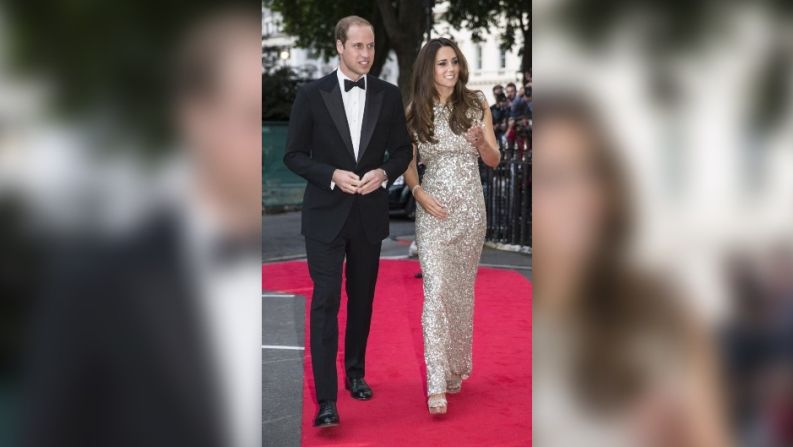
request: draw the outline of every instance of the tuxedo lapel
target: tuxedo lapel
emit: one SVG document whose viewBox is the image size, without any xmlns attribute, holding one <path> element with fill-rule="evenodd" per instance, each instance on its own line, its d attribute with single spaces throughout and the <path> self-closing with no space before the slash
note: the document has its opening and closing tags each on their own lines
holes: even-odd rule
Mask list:
<svg viewBox="0 0 793 447">
<path fill-rule="evenodd" d="M 357 163 L 361 160 L 371 138 L 377 123 L 382 107 L 383 91 L 378 87 L 376 82 L 372 82 L 372 77 L 367 75 L 367 87 L 368 91 L 366 95 L 366 100 L 365 104 L 362 130 Z"/>
<path fill-rule="evenodd" d="M 347 121 L 346 115 L 339 85 L 338 84 L 336 72 L 334 72 L 326 78 L 328 82 L 320 88 L 320 93 L 327 109 L 345 145 L 347 150 L 351 157 L 355 158 L 353 147 L 350 135 L 349 125 Z"/>
</svg>

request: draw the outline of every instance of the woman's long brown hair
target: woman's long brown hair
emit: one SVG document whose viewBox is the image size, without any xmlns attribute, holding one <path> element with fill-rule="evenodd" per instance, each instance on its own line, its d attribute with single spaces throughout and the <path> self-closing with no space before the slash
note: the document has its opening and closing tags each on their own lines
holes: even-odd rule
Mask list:
<svg viewBox="0 0 793 447">
<path fill-rule="evenodd" d="M 415 62 L 413 72 L 410 99 L 407 107 L 406 116 L 407 125 L 411 135 L 417 137 L 418 141 L 413 143 L 437 143 L 434 134 L 434 123 L 433 106 L 438 97 L 438 93 L 435 87 L 434 76 L 436 54 L 441 47 L 451 47 L 455 52 L 459 65 L 459 73 L 457 82 L 447 104 L 451 107 L 450 128 L 456 134 L 462 134 L 470 128 L 472 121 L 467 112 L 473 108 L 481 110 L 482 105 L 476 93 L 466 87 L 469 76 L 467 61 L 457 45 L 452 40 L 445 38 L 434 38 L 422 47 Z"/>
</svg>

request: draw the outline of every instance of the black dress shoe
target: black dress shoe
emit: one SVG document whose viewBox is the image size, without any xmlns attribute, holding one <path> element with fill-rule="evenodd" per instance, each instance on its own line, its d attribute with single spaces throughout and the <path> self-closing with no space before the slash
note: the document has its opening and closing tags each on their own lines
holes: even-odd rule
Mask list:
<svg viewBox="0 0 793 447">
<path fill-rule="evenodd" d="M 370 400 L 373 396 L 373 392 L 369 385 L 365 382 L 363 378 L 352 378 L 354 379 L 347 378 L 345 382 L 345 388 L 350 391 L 351 396 L 355 399 L 360 400 Z"/>
<path fill-rule="evenodd" d="M 321 403 L 316 417 L 314 421 L 314 426 L 320 428 L 333 427 L 339 425 L 340 421 L 335 401 L 326 401 Z"/>
</svg>

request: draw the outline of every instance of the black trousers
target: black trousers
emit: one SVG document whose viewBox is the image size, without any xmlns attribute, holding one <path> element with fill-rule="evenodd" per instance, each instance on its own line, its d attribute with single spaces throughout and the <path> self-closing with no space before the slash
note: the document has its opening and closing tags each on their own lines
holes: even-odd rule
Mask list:
<svg viewBox="0 0 793 447">
<path fill-rule="evenodd" d="M 338 312 L 340 307 L 343 265 L 346 256 L 346 288 L 348 299 L 344 354 L 345 373 L 348 378 L 362 378 L 365 374 L 365 355 L 370 326 L 374 293 L 378 271 L 381 242 L 371 243 L 364 234 L 365 217 L 361 213 L 356 200 L 342 230 L 335 240 L 329 243 L 306 238 L 306 248 L 309 271 L 314 284 L 310 314 L 310 335 L 312 362 L 317 401 L 335 401 L 337 397 L 337 384 L 336 355 L 338 348 Z"/>
</svg>

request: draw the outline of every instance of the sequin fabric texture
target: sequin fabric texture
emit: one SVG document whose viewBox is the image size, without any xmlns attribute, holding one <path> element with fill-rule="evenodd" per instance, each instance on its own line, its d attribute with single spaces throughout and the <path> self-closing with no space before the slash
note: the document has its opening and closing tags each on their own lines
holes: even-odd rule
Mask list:
<svg viewBox="0 0 793 447">
<path fill-rule="evenodd" d="M 463 136 L 454 134 L 449 125 L 450 110 L 446 107 L 437 103 L 434 107 L 434 134 L 437 144 L 418 142 L 417 149 L 421 160 L 426 166 L 422 181 L 422 188 L 448 209 L 447 219 L 437 219 L 417 205 L 416 220 L 416 240 L 424 284 L 424 297 L 422 323 L 429 395 L 445 392 L 449 388 L 453 388 L 472 372 L 472 342 L 474 295 L 474 283 L 486 230 L 485 206 L 478 165 L 478 152 Z M 474 109 L 468 112 L 475 125 L 481 125 L 481 110 Z"/>
</svg>

